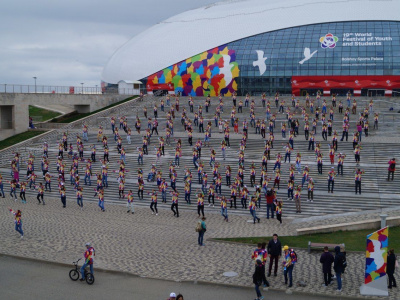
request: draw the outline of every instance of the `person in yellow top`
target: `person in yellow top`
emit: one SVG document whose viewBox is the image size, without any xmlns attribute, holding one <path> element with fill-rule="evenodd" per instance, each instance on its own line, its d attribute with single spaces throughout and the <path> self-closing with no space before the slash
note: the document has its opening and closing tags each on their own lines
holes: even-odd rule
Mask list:
<svg viewBox="0 0 400 300">
<path fill-rule="evenodd" d="M 134 214 L 133 199 L 134 199 L 133 195 L 133 191 L 131 189 L 127 195 L 127 209 L 128 207 L 127 213 L 132 212 L 130 213 Z"/>
<path fill-rule="evenodd" d="M 11 209 L 8 210 L 14 215 L 15 220 L 15 230 L 20 233 L 22 240 L 24 233 L 23 235 L 22 225 L 22 221 L 21 216 L 22 212 L 19 210 L 16 212 L 15 212 Z"/>
<path fill-rule="evenodd" d="M 196 193 L 198 209 L 198 214 L 200 218 L 200 212 L 204 218 L 204 195 L 201 191 L 200 194 L 198 189 L 196 192 Z"/>
<path fill-rule="evenodd" d="M 39 200 L 41 199 L 43 203 L 43 205 L 45 205 L 44 196 L 43 198 L 44 192 L 44 188 L 42 183 L 39 183 L 39 186 L 35 186 L 35 190 L 36 189 L 38 190 L 37 199 L 40 205 L 41 201 Z"/>
<path fill-rule="evenodd" d="M 281 200 L 277 201 L 276 208 L 276 213 L 277 219 L 280 223 L 281 225 L 282 223 L 282 208 L 283 204 Z"/>
<path fill-rule="evenodd" d="M 227 205 L 227 201 L 225 196 L 221 196 L 223 197 L 217 197 L 218 200 L 220 200 L 221 206 L 221 214 L 224 218 L 225 221 L 228 222 L 228 216 Z"/>
<path fill-rule="evenodd" d="M 251 202 L 250 200 L 249 206 L 250 212 L 253 218 L 253 223 L 255 224 L 257 219 L 258 224 L 259 222 L 260 224 L 260 218 L 257 217 L 256 212 L 256 206 L 255 197 L 251 197 Z"/>
</svg>

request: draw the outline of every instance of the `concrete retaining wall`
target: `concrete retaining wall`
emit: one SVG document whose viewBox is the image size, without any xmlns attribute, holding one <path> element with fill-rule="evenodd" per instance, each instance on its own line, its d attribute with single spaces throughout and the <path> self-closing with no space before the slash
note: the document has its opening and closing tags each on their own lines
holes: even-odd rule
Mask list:
<svg viewBox="0 0 400 300">
<path fill-rule="evenodd" d="M 340 231 L 350 231 L 367 229 L 376 230 L 380 229 L 381 223 L 381 219 L 375 219 L 368 221 L 363 221 L 347 223 L 343 223 L 334 225 L 323 226 L 319 226 L 307 228 L 297 229 L 297 235 L 305 235 L 319 233 L 328 233 Z M 400 226 L 400 217 L 388 217 L 385 223 L 389 226 Z"/>
<path fill-rule="evenodd" d="M 28 129 L 29 117 L 29 105 L 39 105 L 44 107 L 51 104 L 56 104 L 73 107 L 73 108 L 82 113 L 91 112 L 112 104 L 116 103 L 127 98 L 127 95 L 109 94 L 100 95 L 84 94 L 79 95 L 59 94 L 18 94 L 0 93 L 0 117 L 1 115 L 1 106 L 7 106 L 7 110 L 11 105 L 12 107 L 13 114 L 6 119 L 8 124 L 12 123 L 11 128 L 0 128 L 0 140 L 2 140 L 9 137 L 23 132 Z M 5 123 L 0 120 L 0 124 Z"/>
</svg>

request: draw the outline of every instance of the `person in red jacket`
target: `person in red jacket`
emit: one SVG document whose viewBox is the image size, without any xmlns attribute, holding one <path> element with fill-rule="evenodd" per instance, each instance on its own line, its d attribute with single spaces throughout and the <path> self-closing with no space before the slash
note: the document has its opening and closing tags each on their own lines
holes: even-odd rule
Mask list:
<svg viewBox="0 0 400 300">
<path fill-rule="evenodd" d="M 387 163 L 389 164 L 388 171 L 388 176 L 387 181 L 389 181 L 390 179 L 390 174 L 392 178 L 392 180 L 391 178 L 392 182 L 394 178 L 395 167 L 396 165 L 395 158 L 393 158 Z"/>
<path fill-rule="evenodd" d="M 274 199 L 274 195 L 273 190 L 268 190 L 265 197 L 266 197 L 267 207 L 267 219 L 269 219 L 269 214 L 271 210 L 271 217 L 274 218 L 274 205 L 273 201 Z"/>
</svg>

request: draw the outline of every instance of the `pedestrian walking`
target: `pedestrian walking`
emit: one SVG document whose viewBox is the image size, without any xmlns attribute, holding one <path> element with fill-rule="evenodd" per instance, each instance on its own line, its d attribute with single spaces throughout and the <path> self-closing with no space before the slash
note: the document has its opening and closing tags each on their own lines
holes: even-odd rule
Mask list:
<svg viewBox="0 0 400 300">
<path fill-rule="evenodd" d="M 44 188 L 42 183 L 39 183 L 39 186 L 35 186 L 35 190 L 36 188 L 38 191 L 37 197 L 38 203 L 39 204 L 41 204 L 41 200 L 43 203 L 43 205 L 45 205 L 44 196 Z"/>
<path fill-rule="evenodd" d="M 281 243 L 278 238 L 278 237 L 277 233 L 273 234 L 273 238 L 269 241 L 267 248 L 267 252 L 269 256 L 270 260 L 269 266 L 268 277 L 270 277 L 273 264 L 274 263 L 275 263 L 274 270 L 274 276 L 277 276 L 278 264 L 278 262 L 282 254 L 282 248 Z"/>
<path fill-rule="evenodd" d="M 197 196 L 198 215 L 200 218 L 200 212 L 202 215 L 204 219 L 204 195 L 201 191 L 199 194 L 197 190 L 196 198 Z"/>
<path fill-rule="evenodd" d="M 267 244 L 264 241 L 261 245 L 261 254 L 263 259 L 262 260 L 262 271 L 263 283 L 264 287 L 269 287 L 270 285 L 267 279 L 266 280 L 265 271 L 265 266 L 267 261 L 268 255 L 268 253 L 266 247 Z"/>
<path fill-rule="evenodd" d="M 64 209 L 65 207 L 66 209 L 66 191 L 65 186 L 61 186 L 59 193 L 60 193 L 61 201 Z M 77 189 L 79 188 L 81 187 L 77 187 Z"/>
<path fill-rule="evenodd" d="M 3 178 L 1 174 L 0 175 L 0 191 L 3 199 L 4 197 L 5 199 L 4 187 L 3 182 Z"/>
<path fill-rule="evenodd" d="M 298 185 L 296 189 L 294 197 L 296 209 L 296 213 L 301 213 L 301 185 Z"/>
<path fill-rule="evenodd" d="M 340 246 L 336 246 L 335 249 L 334 268 L 335 273 L 337 281 L 337 290 L 335 291 L 341 292 L 342 290 L 342 281 L 341 277 L 344 272 L 347 265 L 346 258 L 346 253 L 341 251 L 341 250 Z"/>
<path fill-rule="evenodd" d="M 151 196 L 151 201 L 150 208 L 152 212 L 152 214 L 156 213 L 156 216 L 158 216 L 157 201 L 157 194 L 154 189 L 153 189 L 151 193 L 146 193 Z"/>
<path fill-rule="evenodd" d="M 292 275 L 295 264 L 297 261 L 297 255 L 294 250 L 289 248 L 286 244 L 283 248 L 284 254 L 284 262 L 283 260 L 284 273 L 285 285 L 289 284 L 288 286 L 289 288 L 293 286 L 293 275 Z"/>
<path fill-rule="evenodd" d="M 10 185 L 10 194 L 11 198 L 14 198 L 16 202 L 17 201 L 16 190 L 17 185 L 17 181 L 15 179 L 11 179 L 13 180 L 9 181 Z"/>
<path fill-rule="evenodd" d="M 228 222 L 228 213 L 227 204 L 227 200 L 225 196 L 221 196 L 223 197 L 217 197 L 218 200 L 220 200 L 221 208 L 221 214 L 224 218 L 225 221 Z"/>
<path fill-rule="evenodd" d="M 360 196 L 361 194 L 361 182 L 362 174 L 364 174 L 364 170 L 363 170 L 356 168 L 355 173 L 355 193 L 356 195 L 359 191 Z"/>
<path fill-rule="evenodd" d="M 14 215 L 15 229 L 20 235 L 22 240 L 24 233 L 23 235 L 22 224 L 22 220 L 21 216 L 22 214 L 21 210 L 18 210 L 15 212 L 11 209 L 8 210 Z"/>
<path fill-rule="evenodd" d="M 205 220 L 207 219 L 203 216 L 201 220 L 199 220 L 196 227 L 196 231 L 198 232 L 198 243 L 200 246 L 204 246 L 205 245 L 203 241 L 205 232 L 206 232 L 207 229 L 206 226 Z"/>
<path fill-rule="evenodd" d="M 133 201 L 134 197 L 133 196 L 133 191 L 131 190 L 129 190 L 129 193 L 127 195 L 127 209 L 128 207 L 127 213 L 132 212 L 130 213 L 134 214 L 134 210 Z"/>
<path fill-rule="evenodd" d="M 283 202 L 281 201 L 277 201 L 276 208 L 276 213 L 277 219 L 280 223 L 281 225 L 282 223 L 282 210 Z"/>
<path fill-rule="evenodd" d="M 174 216 L 179 217 L 178 202 L 179 193 L 175 191 L 171 191 L 170 194 L 172 195 L 172 199 L 171 210 L 173 211 L 174 215 Z"/>
<path fill-rule="evenodd" d="M 265 196 L 266 197 L 267 207 L 267 219 L 269 219 L 269 214 L 271 210 L 271 217 L 273 220 L 274 216 L 274 204 L 273 202 L 274 198 L 274 194 L 271 188 L 270 190 L 268 190 Z"/>
<path fill-rule="evenodd" d="M 22 203 L 26 203 L 26 195 L 25 197 L 26 189 L 26 182 L 21 182 L 20 185 L 20 196 Z"/>
<path fill-rule="evenodd" d="M 331 166 L 331 169 L 328 173 L 328 193 L 333 193 L 335 179 L 336 173 L 333 166 L 332 168 Z"/>
<path fill-rule="evenodd" d="M 76 193 L 77 199 L 77 203 L 81 210 L 82 210 L 83 206 L 83 200 L 82 202 L 83 196 L 83 189 L 82 187 L 78 187 Z"/>
<path fill-rule="evenodd" d="M 256 202 L 255 197 L 252 196 L 249 205 L 250 212 L 253 218 L 253 224 L 255 224 L 257 219 L 257 222 L 260 223 L 260 218 L 257 217 L 256 212 Z"/>
<path fill-rule="evenodd" d="M 388 252 L 386 272 L 388 276 L 389 282 L 388 288 L 391 289 L 393 288 L 391 287 L 397 287 L 396 281 L 394 277 L 394 273 L 396 268 L 398 268 L 398 264 L 397 259 L 394 253 L 394 249 L 390 249 Z"/>
<path fill-rule="evenodd" d="M 257 247 L 253 252 L 251 256 L 251 258 L 254 262 L 257 269 L 258 262 L 261 261 L 262 272 L 261 275 L 261 282 L 260 286 L 262 284 L 266 287 L 270 286 L 269 285 L 269 283 L 266 277 L 265 276 L 265 264 L 267 261 L 267 251 L 265 248 L 266 243 L 259 243 L 258 242 Z"/>
<path fill-rule="evenodd" d="M 388 171 L 388 176 L 387 181 L 389 181 L 390 179 L 390 174 L 392 178 L 393 179 L 391 179 L 393 182 L 394 178 L 394 174 L 396 165 L 395 158 L 393 158 L 387 163 L 389 164 Z"/>
<path fill-rule="evenodd" d="M 95 197 L 97 194 L 98 198 L 98 205 L 101 209 L 102 212 L 105 212 L 104 203 L 104 189 L 101 189 L 97 191 L 95 189 Z"/>
<path fill-rule="evenodd" d="M 320 262 L 322 265 L 322 269 L 324 276 L 324 283 L 321 285 L 325 287 L 329 285 L 334 277 L 331 272 L 333 261 L 334 263 L 334 257 L 329 251 L 328 247 L 326 246 L 324 247 L 324 251 L 322 254 L 320 258 Z"/>
<path fill-rule="evenodd" d="M 253 276 L 253 282 L 255 286 L 255 290 L 257 295 L 257 298 L 254 300 L 259 300 L 264 299 L 264 298 L 261 293 L 259 287 L 261 286 L 262 282 L 263 275 L 262 272 L 262 261 L 260 260 L 255 261 L 257 262 Z"/>
</svg>

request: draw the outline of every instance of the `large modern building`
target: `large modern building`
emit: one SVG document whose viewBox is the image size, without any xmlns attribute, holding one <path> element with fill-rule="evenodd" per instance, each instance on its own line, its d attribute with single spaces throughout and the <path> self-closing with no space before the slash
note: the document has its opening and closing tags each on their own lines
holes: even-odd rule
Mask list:
<svg viewBox="0 0 400 300">
<path fill-rule="evenodd" d="M 157 24 L 134 37 L 116 51 L 104 68 L 102 79 L 104 86 L 115 85 L 122 81 L 141 81 L 148 93 L 158 90 L 195 96 L 214 95 L 222 94 L 228 96 L 235 92 L 239 95 L 251 94 L 258 95 L 264 92 L 270 95 L 274 93 L 304 95 L 323 91 L 324 95 L 336 94 L 343 95 L 350 91 L 356 96 L 400 96 L 400 0 L 395 0 L 231 0 L 217 3 L 182 13 Z"/>
</svg>

